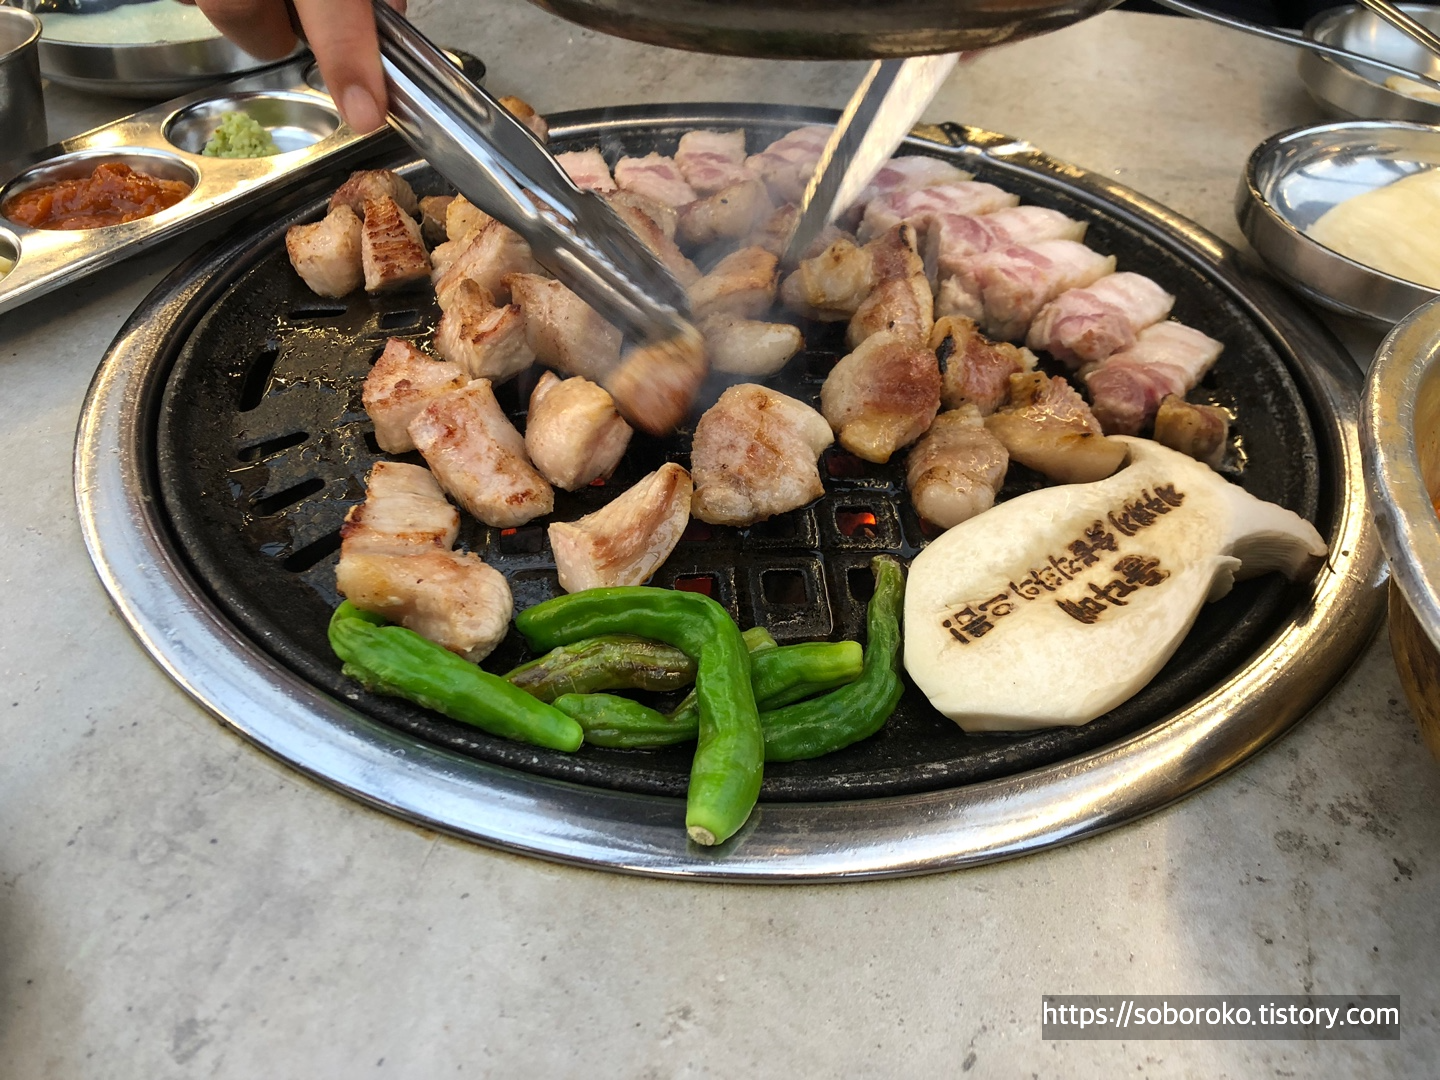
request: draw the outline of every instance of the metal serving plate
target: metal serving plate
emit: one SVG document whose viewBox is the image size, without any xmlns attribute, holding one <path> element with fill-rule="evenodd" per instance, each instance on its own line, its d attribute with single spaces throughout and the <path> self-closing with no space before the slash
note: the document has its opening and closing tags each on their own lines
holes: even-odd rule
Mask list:
<svg viewBox="0 0 1440 1080">
<path fill-rule="evenodd" d="M 1300 75 L 1315 102 L 1332 115 L 1365 119 L 1392 119 L 1434 124 L 1440 123 L 1440 102 L 1429 102 L 1397 92 L 1385 85 L 1391 73 L 1359 63 L 1302 50 L 1297 61 Z M 1435 78 L 1440 78 L 1440 58 L 1365 8 L 1358 6 L 1347 6 L 1322 12 L 1308 21 L 1303 32 L 1307 39 L 1357 52 Z M 1440 31 L 1440 6 L 1399 3 L 1400 9 L 1432 30 Z"/>
<path fill-rule="evenodd" d="M 1396 121 L 1375 120 L 1343 122 L 1300 128 L 1272 136 L 1252 151 L 1236 195 L 1236 216 L 1247 238 L 1273 271 L 1308 299 L 1339 313 L 1384 326 L 1392 325 L 1439 294 L 1435 290 L 1385 273 L 1345 257 L 1309 237 L 1305 231 L 1332 207 L 1347 199 L 1394 182 L 1410 174 L 1440 167 L 1440 127 Z"/>
<path fill-rule="evenodd" d="M 122 331 L 91 388 L 77 440 L 76 489 L 86 539 L 103 582 L 149 652 L 186 690 L 250 740 L 326 783 L 386 810 L 476 840 L 545 857 L 652 875 L 761 880 L 878 877 L 943 869 L 1036 850 L 1110 827 L 1172 802 L 1245 758 L 1295 723 L 1350 666 L 1382 611 L 1380 554 L 1367 509 L 1355 431 L 1358 374 L 1336 342 L 1285 294 L 1247 272 L 1222 243 L 1133 192 L 996 134 L 950 125 L 907 140 L 907 152 L 941 155 L 1023 196 L 1090 220 L 1089 242 L 1179 293 L 1176 315 L 1226 342 L 1226 354 L 1200 396 L 1236 407 L 1241 435 L 1226 466 L 1248 489 L 1309 515 L 1330 541 L 1332 556 L 1313 582 L 1252 581 L 1204 613 L 1171 664 L 1133 702 L 1085 727 L 1012 736 L 965 736 L 912 689 L 880 735 L 825 759 L 768 767 L 760 808 L 740 835 L 716 851 L 689 846 L 682 828 L 685 751 L 553 753 L 493 738 L 345 682 L 324 644 L 339 523 L 378 452 L 358 399 L 360 380 L 390 334 L 426 341 L 438 314 L 428 293 L 318 301 L 293 276 L 282 252 L 284 228 L 319 213 L 324 200 L 248 228 L 174 272 Z M 744 625 L 764 622 L 780 640 L 860 636 L 869 558 L 878 550 L 911 556 L 927 539 L 902 490 L 900 466 L 869 466 L 834 450 L 826 455 L 827 494 L 814 505 L 747 530 L 694 528 L 656 581 L 709 589 Z M 834 113 L 715 105 L 616 109 L 552 117 L 552 140 L 560 149 L 600 145 L 608 155 L 670 149 L 685 129 L 745 127 L 758 147 L 798 123 L 834 120 Z M 461 541 L 506 572 L 521 606 L 558 590 L 542 524 L 502 531 L 467 522 Z M 807 328 L 807 349 L 772 384 L 810 400 L 843 347 L 840 328 Z M 687 460 L 685 433 L 667 441 L 639 440 L 612 484 L 621 487 L 665 457 Z M 593 489 L 557 498 L 557 519 L 571 518 L 607 496 Z M 439 190 L 439 178 L 418 163 L 406 169 L 419 191 Z M 486 665 L 501 670 L 522 653 L 513 636 Z M 524 385 L 501 399 L 513 413 L 523 408 Z M 1017 468 L 1005 495 L 1036 483 Z"/>
</svg>

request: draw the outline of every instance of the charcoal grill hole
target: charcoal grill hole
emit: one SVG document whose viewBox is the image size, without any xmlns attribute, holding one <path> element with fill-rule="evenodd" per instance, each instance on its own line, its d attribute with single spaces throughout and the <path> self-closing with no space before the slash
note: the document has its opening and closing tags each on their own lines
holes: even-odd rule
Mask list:
<svg viewBox="0 0 1440 1080">
<path fill-rule="evenodd" d="M 798 535 L 796 522 L 793 515 L 786 514 L 757 523 L 750 527 L 749 534 L 752 539 L 773 540 L 779 541 L 796 539 Z"/>
<path fill-rule="evenodd" d="M 857 478 L 863 476 L 865 472 L 864 464 L 860 458 L 846 451 L 832 450 L 826 452 L 826 458 L 825 465 L 827 474 L 833 478 Z"/>
<path fill-rule="evenodd" d="M 256 516 L 270 516 L 323 490 L 326 482 L 320 477 L 313 477 L 296 485 L 257 501 L 252 505 Z"/>
<path fill-rule="evenodd" d="M 418 309 L 410 309 L 382 314 L 377 323 L 379 330 L 390 330 L 413 325 L 419 321 L 420 313 Z"/>
<path fill-rule="evenodd" d="M 683 542 L 704 542 L 710 540 L 713 535 L 713 529 L 710 524 L 691 517 L 680 539 Z"/>
<path fill-rule="evenodd" d="M 499 543 L 500 551 L 505 554 L 535 554 L 544 550 L 545 540 L 545 532 L 540 526 L 526 526 L 518 528 L 501 529 Z"/>
<path fill-rule="evenodd" d="M 240 462 L 253 463 L 305 442 L 310 437 L 307 431 L 299 431 L 270 439 L 238 451 L 236 456 Z"/>
<path fill-rule="evenodd" d="M 295 322 L 306 321 L 337 317 L 346 313 L 347 309 L 346 305 L 312 305 L 292 309 L 289 314 L 290 320 Z"/>
<path fill-rule="evenodd" d="M 874 540 L 879 534 L 878 519 L 873 512 L 862 507 L 843 507 L 836 510 L 836 521 L 840 532 L 847 537 L 857 537 Z"/>
<path fill-rule="evenodd" d="M 676 590 L 698 593 L 709 597 L 714 598 L 717 584 L 716 579 L 713 575 L 689 575 L 675 578 L 674 585 Z"/>
<path fill-rule="evenodd" d="M 871 570 L 861 567 L 855 567 L 848 570 L 846 576 L 847 584 L 851 597 L 858 602 L 868 602 L 874 594 L 874 577 Z"/>
<path fill-rule="evenodd" d="M 283 561 L 282 566 L 288 572 L 298 574 L 309 570 L 340 548 L 341 542 L 341 535 L 337 530 L 301 548 Z"/>
<path fill-rule="evenodd" d="M 781 569 L 764 571 L 761 576 L 762 590 L 767 603 L 776 606 L 798 607 L 810 603 L 810 598 L 805 575 L 798 570 Z"/>
<path fill-rule="evenodd" d="M 273 372 L 279 356 L 279 346 L 273 343 L 268 345 L 253 358 L 243 377 L 237 409 L 241 412 L 253 411 L 262 401 L 269 389 Z"/>
</svg>

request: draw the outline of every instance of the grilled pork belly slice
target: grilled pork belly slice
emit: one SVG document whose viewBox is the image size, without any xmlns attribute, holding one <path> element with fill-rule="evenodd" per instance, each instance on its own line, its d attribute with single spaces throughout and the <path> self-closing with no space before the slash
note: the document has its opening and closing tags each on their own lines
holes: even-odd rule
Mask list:
<svg viewBox="0 0 1440 1080">
<path fill-rule="evenodd" d="M 696 324 L 705 340 L 705 350 L 712 368 L 718 371 L 754 378 L 763 378 L 777 373 L 803 346 L 803 336 L 798 328 L 788 324 L 761 322 L 721 313 L 708 316 Z"/>
<path fill-rule="evenodd" d="M 609 167 L 598 147 L 580 151 L 561 152 L 555 155 L 557 161 L 576 185 L 583 189 L 605 194 L 616 191 L 617 187 L 611 175 Z"/>
<path fill-rule="evenodd" d="M 446 208 L 445 221 L 446 236 L 448 240 L 460 242 L 465 240 L 496 219 L 471 203 L 462 195 L 457 195 Z"/>
<path fill-rule="evenodd" d="M 499 103 L 536 136 L 543 143 L 548 140 L 548 125 L 545 119 L 527 102 L 517 96 L 507 95 L 499 98 Z"/>
<path fill-rule="evenodd" d="M 1104 276 L 1090 286 L 1066 291 L 1044 306 L 1031 324 L 1026 343 L 1030 348 L 1044 351 L 1073 368 L 1099 360 L 1133 345 L 1139 332 L 1167 317 L 1176 299 L 1151 279 L 1135 273 L 1121 272 Z"/>
<path fill-rule="evenodd" d="M 539 471 L 554 485 L 568 491 L 577 490 L 597 479 L 609 477 L 619 463 L 630 441 L 632 430 L 618 412 L 609 393 L 589 380 L 577 377 L 562 380 L 550 372 L 545 372 L 533 390 L 529 401 L 525 435 L 525 444 L 531 460 Z"/>
<path fill-rule="evenodd" d="M 731 185 L 698 199 L 680 211 L 678 234 L 680 239 L 694 248 L 725 239 L 737 239 L 748 236 L 774 213 L 774 208 L 764 184 L 757 179 L 748 179 Z"/>
<path fill-rule="evenodd" d="M 373 199 L 389 198 L 394 200 L 403 213 L 413 217 L 418 213 L 419 203 L 414 191 L 406 181 L 396 173 L 387 169 L 356 171 L 337 189 L 330 199 L 329 209 L 344 204 L 360 217 L 366 213 L 366 203 Z"/>
<path fill-rule="evenodd" d="M 672 552 L 688 524 L 693 490 L 690 474 L 676 463 L 666 463 L 597 511 L 570 523 L 557 522 L 550 525 L 548 531 L 561 588 L 568 592 L 600 587 L 638 585 L 647 580 Z"/>
<path fill-rule="evenodd" d="M 681 333 L 667 340 L 633 346 L 623 354 L 619 364 L 601 383 L 612 396 L 619 411 L 633 426 L 654 435 L 669 434 L 685 420 L 708 371 L 703 339 L 696 329 L 687 325 Z"/>
<path fill-rule="evenodd" d="M 869 200 L 856 233 L 861 242 L 865 242 L 903 222 L 917 224 L 936 214 L 984 215 L 1019 203 L 1019 197 L 991 184 L 974 181 L 945 183 L 916 189 L 901 189 Z"/>
<path fill-rule="evenodd" d="M 430 257 L 422 239 L 419 225 L 389 196 L 381 196 L 367 202 L 361 233 L 361 258 L 366 291 L 371 293 L 402 288 L 428 279 L 431 271 Z"/>
<path fill-rule="evenodd" d="M 437 280 L 452 266 L 455 260 L 464 249 L 465 245 L 463 241 L 447 240 L 435 246 L 431 251 L 431 273 L 432 281 Z"/>
<path fill-rule="evenodd" d="M 1112 355 L 1081 373 L 1090 396 L 1094 412 L 1107 434 L 1138 434 L 1154 417 L 1162 399 L 1169 393 L 1182 397 L 1203 378 L 1223 350 L 1221 343 L 1194 329 L 1174 321 L 1167 321 L 1143 330 L 1132 347 Z"/>
<path fill-rule="evenodd" d="M 543 269 L 534 260 L 530 247 L 520 235 L 499 222 L 493 220 L 468 236 L 461 251 L 449 263 L 446 269 L 434 277 L 437 300 L 442 309 L 448 305 L 451 293 L 462 280 L 470 279 L 491 294 L 497 304 L 510 303 L 511 299 L 507 278 L 513 274 L 541 274 Z"/>
<path fill-rule="evenodd" d="M 1187 402 L 1173 393 L 1162 399 L 1154 421 L 1154 438 L 1156 442 L 1185 454 L 1217 469 L 1223 460 L 1228 443 L 1231 414 L 1222 407 Z"/>
<path fill-rule="evenodd" d="M 660 228 L 666 237 L 672 240 L 675 238 L 680 214 L 680 210 L 675 207 L 638 193 L 618 189 L 606 196 L 606 201 L 624 218 L 627 211 L 635 211 L 643 215 Z"/>
<path fill-rule="evenodd" d="M 983 416 L 992 413 L 1009 399 L 1010 375 L 1033 371 L 1037 359 L 1030 350 L 1007 343 L 993 342 L 980 333 L 973 320 L 957 316 L 946 316 L 936 321 L 930 337 L 930 345 L 935 351 L 942 374 L 942 403 L 945 409 L 958 409 L 966 405 L 974 405 Z"/>
<path fill-rule="evenodd" d="M 406 554 L 429 550 L 449 551 L 457 539 L 460 522 L 459 513 L 446 499 L 438 483 L 429 471 L 421 466 L 378 460 L 372 467 L 366 486 L 366 500 L 348 510 L 342 530 L 342 551 L 394 554 Z"/>
<path fill-rule="evenodd" d="M 748 158 L 746 163 L 765 183 L 773 199 L 778 203 L 799 203 L 826 143 L 834 129 L 827 125 L 812 125 L 795 129 L 768 145 L 764 150 Z"/>
<path fill-rule="evenodd" d="M 962 267 L 962 261 L 996 248 L 1031 245 L 1042 241 L 1061 239 L 1082 241 L 1087 225 L 1052 209 L 1030 205 L 1020 205 L 978 215 L 934 212 L 921 216 L 916 225 L 925 234 L 922 249 L 928 274 L 936 281 L 955 275 Z"/>
<path fill-rule="evenodd" d="M 935 354 L 923 343 L 897 338 L 886 332 L 872 335 L 834 366 L 821 387 L 821 410 L 843 447 L 865 460 L 884 464 L 896 450 L 914 441 L 927 430 L 939 410 L 942 381 Z"/>
<path fill-rule="evenodd" d="M 694 130 L 681 135 L 674 160 L 685 180 L 695 192 L 701 195 L 708 195 L 737 184 L 759 179 L 755 171 L 746 164 L 745 132 L 741 130 L 722 132 Z"/>
<path fill-rule="evenodd" d="M 463 366 L 471 379 L 486 378 L 499 383 L 528 368 L 535 361 L 535 355 L 528 342 L 522 309 L 516 304 L 497 306 L 488 292 L 472 280 L 464 279 L 451 292 L 435 333 L 435 349 L 445 359 Z"/>
<path fill-rule="evenodd" d="M 696 485 L 691 510 L 693 516 L 708 523 L 745 526 L 807 504 L 825 493 L 818 471 L 818 456 L 834 440 L 829 426 L 821 415 L 804 403 L 758 384 L 738 384 L 727 389 L 697 423 L 692 441 L 691 470 Z"/>
<path fill-rule="evenodd" d="M 433 246 L 438 245 L 448 240 L 446 221 L 449 207 L 458 196 L 423 196 L 419 201 L 419 212 L 422 238 L 428 244 Z"/>
<path fill-rule="evenodd" d="M 481 522 L 496 527 L 515 527 L 553 511 L 553 489 L 528 460 L 524 440 L 501 410 L 488 379 L 477 379 L 430 402 L 409 425 L 409 435 L 445 491 Z"/>
<path fill-rule="evenodd" d="M 1089 407 L 1065 379 L 1038 372 L 1010 376 L 1009 403 L 984 420 L 989 431 L 1005 445 L 1011 459 L 1063 484 L 1085 483 L 1106 478 L 1122 465 L 1126 455 L 1126 444 L 1106 437 Z"/>
<path fill-rule="evenodd" d="M 824 321 L 850 320 L 880 280 L 895 277 L 909 277 L 923 273 L 923 262 L 917 252 L 917 237 L 913 226 L 902 223 L 859 247 L 843 235 L 817 256 L 804 260 L 783 282 L 779 294 L 786 307 L 808 318 Z"/>
<path fill-rule="evenodd" d="M 990 337 L 1017 342 L 1024 341 L 1030 325 L 1040 308 L 1064 291 L 1089 285 L 1113 271 L 1115 264 L 1114 256 L 1103 256 L 1074 241 L 1057 240 L 993 250 L 964 261 L 958 274 L 943 281 L 937 301 L 937 315 L 959 314 L 976 320 Z"/>
<path fill-rule="evenodd" d="M 783 256 L 798 223 L 800 210 L 793 204 L 786 204 L 779 207 L 759 222 L 745 240 L 745 246 L 759 246 L 779 257 Z M 801 255 L 802 259 L 814 258 L 822 253 L 837 240 L 844 238 L 854 243 L 853 234 L 848 233 L 833 225 L 827 225 L 820 230 L 815 239 Z"/>
<path fill-rule="evenodd" d="M 651 250 L 682 285 L 688 286 L 701 278 L 700 272 L 673 241 L 677 217 L 670 208 L 633 193 L 619 192 L 609 200 L 615 211 L 645 245 Z"/>
<path fill-rule="evenodd" d="M 940 414 L 910 452 L 907 461 L 907 485 L 913 504 L 920 515 L 944 530 L 991 508 L 1005 479 L 1009 457 L 1004 445 L 987 430 L 980 412 L 972 404 Z"/>
<path fill-rule="evenodd" d="M 745 318 L 754 318 L 768 311 L 776 296 L 777 256 L 760 247 L 748 247 L 737 250 L 719 261 L 711 271 L 688 287 L 693 318 L 700 319 L 712 314 L 730 314 Z"/>
<path fill-rule="evenodd" d="M 847 326 L 846 343 L 852 350 L 874 333 L 887 332 L 898 338 L 923 343 L 928 341 L 934 325 L 934 300 L 928 278 L 922 272 L 903 276 L 895 276 L 882 279 L 862 302 Z"/>
<path fill-rule="evenodd" d="M 360 218 L 348 206 L 341 204 L 331 209 L 323 220 L 313 224 L 292 226 L 286 232 L 286 249 L 293 267 L 308 287 L 318 295 L 326 297 L 342 297 L 359 288 L 365 279 L 362 264 L 362 224 Z"/>
<path fill-rule="evenodd" d="M 532 274 L 520 273 L 508 276 L 505 280 L 514 301 L 523 310 L 527 341 L 538 362 L 568 375 L 584 376 L 594 382 L 602 382 L 619 363 L 622 335 L 568 287 L 555 280 Z"/>
<path fill-rule="evenodd" d="M 686 181 L 674 159 L 654 152 L 641 158 L 623 157 L 615 164 L 614 179 L 620 189 L 636 193 L 677 208 L 695 200 L 697 193 Z"/>
<path fill-rule="evenodd" d="M 401 453 L 415 449 L 407 429 L 409 424 L 428 403 L 443 394 L 464 386 L 468 380 L 467 372 L 460 364 L 434 360 L 414 345 L 401 339 L 391 338 L 366 377 L 362 389 L 362 405 L 374 423 L 376 440 L 381 449 L 390 453 Z"/>
</svg>

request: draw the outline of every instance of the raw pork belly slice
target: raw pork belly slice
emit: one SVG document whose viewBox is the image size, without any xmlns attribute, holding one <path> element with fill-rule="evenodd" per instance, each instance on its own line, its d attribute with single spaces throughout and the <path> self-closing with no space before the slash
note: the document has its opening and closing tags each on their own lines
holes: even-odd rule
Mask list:
<svg viewBox="0 0 1440 1080">
<path fill-rule="evenodd" d="M 617 186 L 611 175 L 609 167 L 598 147 L 580 151 L 561 152 L 555 155 L 557 161 L 576 185 L 580 188 L 604 194 L 616 191 Z"/>
<path fill-rule="evenodd" d="M 827 125 L 812 125 L 795 129 L 769 145 L 761 152 L 748 158 L 746 164 L 764 181 L 772 196 L 778 203 L 799 202 L 833 129 Z"/>
<path fill-rule="evenodd" d="M 914 190 L 902 190 L 875 198 L 866 205 L 857 236 L 863 242 L 903 221 L 918 223 L 936 214 L 985 215 L 1019 203 L 1019 197 L 990 184 L 976 181 L 963 181 L 942 184 Z"/>
<path fill-rule="evenodd" d="M 861 210 L 872 201 L 881 197 L 954 183 L 973 181 L 973 174 L 945 161 L 924 155 L 908 155 L 901 157 L 893 157 L 886 162 L 856 200 L 855 209 Z"/>
<path fill-rule="evenodd" d="M 674 159 L 683 177 L 693 190 L 701 194 L 710 194 L 744 181 L 758 179 L 757 172 L 746 164 L 745 132 L 741 130 L 722 132 L 695 130 L 681 136 Z"/>
<path fill-rule="evenodd" d="M 1068 289 L 1089 285 L 1114 270 L 1115 257 L 1101 255 L 1075 241 L 1057 240 L 993 250 L 964 261 L 960 272 L 943 282 L 937 300 L 937 315 L 962 315 L 976 320 L 990 337 L 1017 342 L 1024 340 L 1034 316 L 1044 304 Z"/>
<path fill-rule="evenodd" d="M 1218 358 L 1223 349 L 1221 343 L 1194 329 L 1174 321 L 1168 321 L 1142 330 L 1132 347 L 1114 354 L 1082 373 L 1095 415 L 1107 434 L 1135 435 L 1154 418 L 1162 399 L 1169 393 L 1182 397 L 1197 384 Z"/>
<path fill-rule="evenodd" d="M 362 405 L 374 423 L 376 440 L 381 449 L 390 453 L 402 453 L 416 448 L 407 431 L 409 424 L 429 402 L 446 393 L 465 385 L 469 378 L 463 366 L 456 363 L 434 360 L 414 345 L 401 339 L 391 338 L 366 377 L 362 389 Z"/>
<path fill-rule="evenodd" d="M 688 523 L 693 492 L 691 476 L 682 466 L 668 462 L 600 509 L 572 523 L 556 522 L 548 530 L 560 585 L 568 593 L 590 588 L 639 585 L 649 578 L 676 546 Z"/>
<path fill-rule="evenodd" d="M 924 231 L 924 255 L 927 272 L 934 281 L 951 276 L 959 271 L 963 260 L 996 248 L 1031 245 L 1042 241 L 1062 239 L 1080 241 L 1084 236 L 1087 225 L 1048 208 L 1027 205 L 1007 207 L 984 214 L 961 214 L 934 212 L 922 216 L 916 226 Z"/>
<path fill-rule="evenodd" d="M 1073 368 L 1099 360 L 1133 345 L 1138 332 L 1168 317 L 1175 298 L 1152 280 L 1140 274 L 1121 272 L 1106 276 L 1088 287 L 1068 290 L 1042 308 L 1031 325 L 1026 343 L 1030 348 L 1044 351 Z"/>
<path fill-rule="evenodd" d="M 695 190 L 687 183 L 674 159 L 652 152 L 643 158 L 623 157 L 617 163 L 614 170 L 615 181 L 620 189 L 643 195 L 670 206 L 679 207 L 694 201 L 697 196 Z"/>
</svg>

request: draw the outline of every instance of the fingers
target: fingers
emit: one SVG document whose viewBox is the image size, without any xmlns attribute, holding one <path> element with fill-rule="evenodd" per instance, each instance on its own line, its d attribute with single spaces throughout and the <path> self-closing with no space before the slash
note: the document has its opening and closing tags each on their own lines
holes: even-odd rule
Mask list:
<svg viewBox="0 0 1440 1080">
<path fill-rule="evenodd" d="M 387 111 L 386 89 L 381 68 L 371 0 L 293 0 L 308 43 L 315 55 L 328 90 L 346 121 L 358 132 L 367 132 L 384 125 Z M 386 0 L 394 9 L 404 12 L 404 0 Z"/>
<path fill-rule="evenodd" d="M 296 45 L 296 37 L 290 22 L 289 12 L 283 0 L 196 0 L 197 5 L 222 34 L 250 54 L 262 60 L 278 59 L 289 53 Z"/>
</svg>

